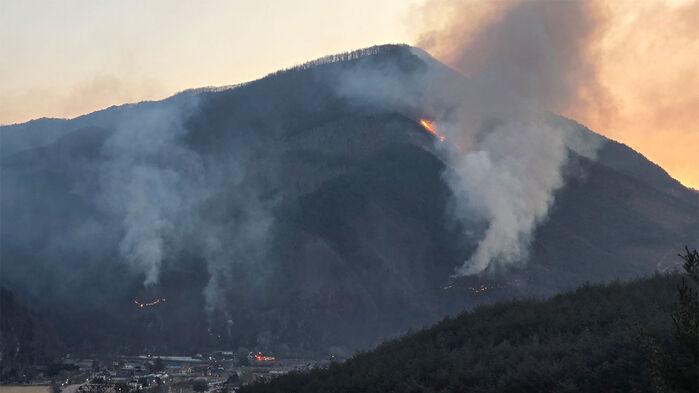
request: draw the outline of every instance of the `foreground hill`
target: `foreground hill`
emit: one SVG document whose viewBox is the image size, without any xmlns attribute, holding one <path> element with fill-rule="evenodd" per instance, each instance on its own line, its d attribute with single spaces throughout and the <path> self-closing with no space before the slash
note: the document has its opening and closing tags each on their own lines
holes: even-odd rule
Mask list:
<svg viewBox="0 0 699 393">
<path fill-rule="evenodd" d="M 22 368 L 38 364 L 47 364 L 57 359 L 64 353 L 65 349 L 50 321 L 38 314 L 30 307 L 18 300 L 14 294 L 5 288 L 0 287 L 0 380 L 16 380 L 23 381 Z"/>
<path fill-rule="evenodd" d="M 320 392 L 553 392 L 652 392 L 650 365 L 638 339 L 641 327 L 657 337 L 670 338 L 671 316 L 679 276 L 658 276 L 626 284 L 615 283 L 598 286 L 585 286 L 572 292 L 556 296 L 546 301 L 511 301 L 481 307 L 453 318 L 447 318 L 430 328 L 384 344 L 372 351 L 359 354 L 341 364 L 333 364 L 326 369 L 279 377 L 270 383 L 245 386 L 240 392 L 251 393 L 295 392 L 303 393 Z"/>
<path fill-rule="evenodd" d="M 604 138 L 567 119 L 550 116 L 549 121 L 599 145 L 595 156 L 571 148 L 564 170 L 565 185 L 556 192 L 553 207 L 532 238 L 528 261 L 498 275 L 481 275 L 452 280 L 450 275 L 470 257 L 488 222 L 465 223 L 454 220 L 451 210 L 455 196 L 443 176 L 449 168 L 436 139 L 419 125 L 419 118 L 449 111 L 443 87 L 462 92 L 471 88 L 468 81 L 412 47 L 388 45 L 331 57 L 230 89 L 189 91 L 166 100 L 112 108 L 70 120 L 44 120 L 0 128 L 1 283 L 23 298 L 38 299 L 34 306 L 52 321 L 73 351 L 189 352 L 215 348 L 253 347 L 280 355 L 308 352 L 345 354 L 482 303 L 521 296 L 544 297 L 589 282 L 630 279 L 673 267 L 675 253 L 699 228 L 698 197 L 632 149 Z M 377 74 L 402 90 L 400 95 L 382 96 L 392 89 L 375 84 Z M 147 307 L 138 305 L 163 298 L 168 300 Z"/>
</svg>

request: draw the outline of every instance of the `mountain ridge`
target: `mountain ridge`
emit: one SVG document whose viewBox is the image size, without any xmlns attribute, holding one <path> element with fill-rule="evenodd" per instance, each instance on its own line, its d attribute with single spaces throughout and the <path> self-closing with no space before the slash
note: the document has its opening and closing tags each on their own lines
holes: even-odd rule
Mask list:
<svg viewBox="0 0 699 393">
<path fill-rule="evenodd" d="M 326 368 L 288 374 L 267 382 L 252 384 L 241 388 L 241 392 L 404 392 L 463 391 L 486 392 L 516 391 L 529 392 L 552 391 L 598 392 L 652 391 L 652 367 L 638 339 L 639 329 L 666 342 L 671 335 L 670 318 L 678 276 L 653 276 L 636 282 L 588 286 L 544 300 L 518 300 L 480 307 L 451 318 L 446 318 L 430 327 L 382 344 L 373 350 L 359 353 L 343 363 L 332 363 Z"/>
<path fill-rule="evenodd" d="M 294 68 L 230 89 L 176 95 L 165 100 L 109 109 L 60 123 L 69 132 L 45 146 L 12 153 L 2 148 L 2 234 L 3 284 L 32 298 L 46 298 L 42 311 L 77 304 L 73 319 L 63 317 L 60 331 L 79 330 L 86 315 L 102 315 L 105 320 L 120 319 L 102 331 L 74 334 L 89 337 L 86 351 L 95 350 L 98 342 L 116 342 L 122 329 L 138 330 L 143 335 L 128 338 L 127 350 L 137 351 L 149 342 L 175 352 L 218 346 L 253 345 L 278 351 L 325 351 L 329 348 L 365 349 L 388 337 L 482 303 L 519 296 L 549 296 L 582 283 L 632 278 L 658 270 L 658 261 L 669 260 L 699 225 L 691 215 L 699 198 L 639 154 L 562 117 L 557 119 L 583 138 L 605 139 L 595 161 L 573 151 L 565 168 L 566 184 L 558 190 L 548 218 L 537 228 L 528 263 L 496 277 L 465 277 L 448 284 L 450 274 L 472 253 L 484 224 L 473 224 L 471 238 L 463 239 L 463 225 L 448 215 L 452 193 L 442 177 L 447 166 L 434 139 L 417 121 L 444 108 L 430 101 L 440 91 L 441 83 L 468 89 L 465 78 L 435 70 L 407 46 L 386 46 L 363 57 Z M 162 244 L 159 283 L 144 285 L 148 272 L 138 271 L 141 260 L 130 261 L 131 234 L 154 240 L 148 246 Z M 408 85 L 409 96 L 372 96 L 358 101 L 352 83 L 390 74 L 399 85 Z M 170 299 L 164 307 L 145 311 L 132 308 L 134 297 L 163 295 Z M 436 73 L 440 86 L 431 86 L 420 78 L 427 73 Z M 178 343 L 170 327 L 189 334 L 188 342 Z M 226 332 L 221 342 L 206 331 Z M 164 223 L 143 233 L 150 223 Z M 484 285 L 492 288 L 482 293 L 474 291 Z M 146 210 L 136 203 L 144 199 Z"/>
</svg>

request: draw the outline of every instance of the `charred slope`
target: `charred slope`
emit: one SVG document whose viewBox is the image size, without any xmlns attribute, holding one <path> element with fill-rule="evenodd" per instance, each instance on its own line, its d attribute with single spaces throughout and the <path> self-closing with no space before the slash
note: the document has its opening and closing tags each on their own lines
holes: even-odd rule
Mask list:
<svg viewBox="0 0 699 393">
<path fill-rule="evenodd" d="M 35 137 L 23 144 L 21 134 L 34 123 L 0 128 L 0 135 L 22 149 L 1 150 L 2 284 L 40 300 L 75 349 L 132 351 L 156 348 L 178 351 L 242 345 L 285 351 L 365 348 L 410 327 L 421 326 L 476 304 L 516 296 L 548 296 L 581 283 L 641 276 L 663 268 L 697 227 L 697 197 L 633 150 L 606 140 L 594 161 L 571 152 L 565 187 L 559 191 L 548 220 L 538 229 L 529 263 L 494 280 L 477 277 L 450 282 L 449 276 L 472 252 L 476 242 L 463 240 L 463 229 L 448 216 L 451 193 L 441 176 L 446 166 L 436 151 L 434 139 L 416 123 L 427 109 L 375 100 L 358 100 L 347 94 L 346 77 L 381 71 L 394 76 L 401 85 L 414 86 L 415 103 L 432 93 L 413 78 L 436 68 L 452 87 L 468 88 L 468 82 L 402 46 L 385 46 L 310 64 L 225 91 L 192 91 L 164 101 L 113 108 L 76 119 L 56 123 L 58 139 L 41 144 Z M 139 235 L 161 249 L 158 284 L 144 286 L 148 271 L 131 258 Z M 142 309 L 133 302 L 164 297 L 167 302 Z M 581 134 L 592 135 L 590 130 L 573 124 Z M 44 128 L 54 123 L 38 122 Z"/>
<path fill-rule="evenodd" d="M 341 364 L 332 364 L 326 369 L 282 376 L 266 384 L 255 384 L 242 388 L 242 392 L 436 392 L 442 391 L 497 392 L 507 391 L 528 392 L 555 391 L 600 392 L 652 391 L 650 365 L 637 337 L 640 327 L 656 337 L 669 338 L 671 327 L 671 313 L 678 276 L 656 276 L 651 278 L 626 284 L 615 283 L 604 286 L 587 286 L 545 301 L 515 301 L 480 307 L 451 319 L 447 318 L 430 328 L 381 345 L 375 350 L 357 355 Z"/>
</svg>

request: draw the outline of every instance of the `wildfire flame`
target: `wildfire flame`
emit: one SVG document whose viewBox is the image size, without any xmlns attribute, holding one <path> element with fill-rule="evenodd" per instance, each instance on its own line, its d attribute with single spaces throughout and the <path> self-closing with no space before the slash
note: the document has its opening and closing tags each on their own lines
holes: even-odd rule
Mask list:
<svg viewBox="0 0 699 393">
<path fill-rule="evenodd" d="M 428 132 L 437 137 L 440 141 L 444 141 L 446 139 L 444 135 L 443 135 L 438 132 L 434 122 L 424 118 L 423 118 L 419 120 L 420 125 Z"/>
<path fill-rule="evenodd" d="M 140 308 L 150 307 L 166 302 L 166 298 L 158 298 L 154 300 L 149 302 L 140 302 L 139 300 L 135 299 L 134 298 L 133 303 L 137 305 Z"/>
<path fill-rule="evenodd" d="M 259 362 L 266 361 L 274 361 L 275 359 L 275 357 L 270 356 L 266 356 L 264 355 L 260 352 L 258 352 L 255 356 L 255 360 Z"/>
</svg>

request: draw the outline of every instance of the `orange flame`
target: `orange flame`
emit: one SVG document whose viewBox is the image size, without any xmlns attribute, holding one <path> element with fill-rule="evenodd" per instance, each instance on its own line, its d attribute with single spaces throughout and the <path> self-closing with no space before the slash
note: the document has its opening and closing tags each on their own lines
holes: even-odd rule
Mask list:
<svg viewBox="0 0 699 393">
<path fill-rule="evenodd" d="M 446 139 L 444 135 L 440 134 L 437 130 L 435 124 L 431 121 L 423 118 L 419 120 L 420 125 L 427 131 L 436 137 L 441 141 L 443 141 Z"/>
<path fill-rule="evenodd" d="M 259 362 L 268 361 L 274 361 L 275 359 L 275 357 L 270 356 L 266 356 L 264 355 L 260 352 L 258 352 L 255 356 L 255 360 Z"/>
</svg>

